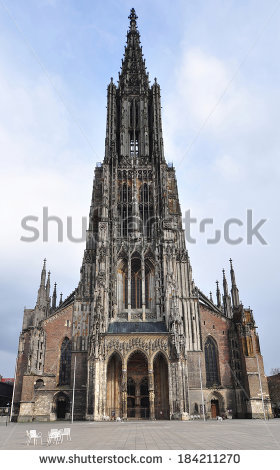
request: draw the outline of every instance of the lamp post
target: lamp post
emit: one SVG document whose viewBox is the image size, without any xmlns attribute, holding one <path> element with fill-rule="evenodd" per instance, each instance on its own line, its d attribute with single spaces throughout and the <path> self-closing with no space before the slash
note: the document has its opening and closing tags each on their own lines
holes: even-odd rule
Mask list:
<svg viewBox="0 0 280 470">
<path fill-rule="evenodd" d="M 204 399 L 202 383 L 202 379 L 201 366 L 200 355 L 199 358 L 199 369 L 200 377 L 201 393 L 202 402 L 203 418 L 205 422 L 206 420 L 205 416 Z"/>
<path fill-rule="evenodd" d="M 74 408 L 75 392 L 75 386 L 76 370 L 76 356 L 75 354 L 74 365 L 74 369 L 73 386 L 72 403 L 72 411 L 71 424 L 73 424 Z"/>
<path fill-rule="evenodd" d="M 266 420 L 266 415 L 264 403 L 263 392 L 261 379 L 260 372 L 258 357 L 257 353 L 256 355 L 258 371 L 258 373 L 260 388 L 262 403 L 263 412 L 264 416 L 264 420 Z"/>
</svg>

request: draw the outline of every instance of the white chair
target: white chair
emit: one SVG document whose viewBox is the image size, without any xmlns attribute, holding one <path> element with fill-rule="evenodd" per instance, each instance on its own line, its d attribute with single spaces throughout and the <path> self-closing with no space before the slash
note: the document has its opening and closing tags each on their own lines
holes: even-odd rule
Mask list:
<svg viewBox="0 0 280 470">
<path fill-rule="evenodd" d="M 57 444 L 61 443 L 63 438 L 62 438 L 60 430 L 56 429 L 53 430 L 52 430 L 48 433 L 48 437 L 47 441 L 48 445 L 52 445 L 50 444 L 54 443 L 57 445 Z"/>
<path fill-rule="evenodd" d="M 31 431 L 26 431 L 27 437 L 27 445 L 29 445 L 33 438 L 33 442 L 34 446 L 37 445 L 37 440 L 40 439 L 41 441 L 41 446 L 42 444 L 42 433 L 35 430 L 29 430 Z"/>
<path fill-rule="evenodd" d="M 67 438 L 67 440 L 71 440 L 71 434 L 70 436 L 71 430 L 70 428 L 66 428 L 59 430 L 61 434 L 61 438 L 63 442 L 63 436 L 66 436 Z"/>
</svg>

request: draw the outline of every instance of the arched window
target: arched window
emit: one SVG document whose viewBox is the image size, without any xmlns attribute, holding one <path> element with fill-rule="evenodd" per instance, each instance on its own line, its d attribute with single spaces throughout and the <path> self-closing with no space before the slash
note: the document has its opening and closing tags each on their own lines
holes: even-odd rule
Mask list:
<svg viewBox="0 0 280 470">
<path fill-rule="evenodd" d="M 44 385 L 44 381 L 42 379 L 38 379 L 38 381 L 37 379 L 34 385 L 34 388 L 37 389 L 42 388 Z"/>
<path fill-rule="evenodd" d="M 119 313 L 128 308 L 128 263 L 126 258 L 121 258 L 118 264 L 118 272 L 117 276 L 118 280 L 118 289 L 117 293 L 118 303 L 118 309 Z"/>
<path fill-rule="evenodd" d="M 154 305 L 154 296 L 155 298 L 154 289 L 155 291 L 154 282 L 154 267 L 150 260 L 146 259 L 145 262 L 145 304 L 147 309 L 152 309 Z"/>
<path fill-rule="evenodd" d="M 143 183 L 141 187 L 140 197 L 140 201 L 143 203 L 147 203 L 148 201 L 148 185 L 147 183 Z"/>
<path fill-rule="evenodd" d="M 206 386 L 209 387 L 215 386 L 220 384 L 219 366 L 218 361 L 218 349 L 216 343 L 212 337 L 208 337 L 205 343 L 205 353 L 206 375 Z"/>
<path fill-rule="evenodd" d="M 122 202 L 127 203 L 127 202 L 131 202 L 131 186 L 125 183 L 122 186 Z"/>
<path fill-rule="evenodd" d="M 141 266 L 141 262 L 140 258 L 133 258 L 131 262 L 131 308 L 133 309 L 137 309 L 142 307 L 142 279 Z"/>
<path fill-rule="evenodd" d="M 59 382 L 60 385 L 68 385 L 70 384 L 71 376 L 71 341 L 66 337 L 63 341 L 61 347 L 60 361 Z"/>
<path fill-rule="evenodd" d="M 130 376 L 127 381 L 127 395 L 130 396 L 135 396 L 135 389 L 136 387 L 135 382 Z"/>
</svg>

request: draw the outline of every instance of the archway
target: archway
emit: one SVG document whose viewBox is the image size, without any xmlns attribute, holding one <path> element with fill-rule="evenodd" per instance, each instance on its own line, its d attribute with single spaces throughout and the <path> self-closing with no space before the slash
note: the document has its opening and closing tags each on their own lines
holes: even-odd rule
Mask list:
<svg viewBox="0 0 280 470">
<path fill-rule="evenodd" d="M 220 402 L 216 399 L 212 399 L 211 402 L 211 418 L 214 419 L 218 417 L 216 416 L 220 416 L 219 403 Z"/>
<path fill-rule="evenodd" d="M 57 419 L 60 420 L 69 419 L 70 413 L 70 400 L 67 394 L 63 393 L 64 392 L 60 392 L 54 397 L 55 399 L 55 406 Z"/>
<path fill-rule="evenodd" d="M 207 403 L 207 409 L 208 415 L 209 417 L 209 413 L 212 419 L 216 419 L 217 416 L 223 416 L 225 413 L 225 402 L 224 398 L 220 392 L 214 391 L 208 396 Z"/>
<path fill-rule="evenodd" d="M 154 359 L 154 363 L 153 367 L 154 371 L 154 379 L 155 401 L 155 419 L 170 419 L 169 400 L 168 370 L 167 362 L 163 354 L 159 352 Z"/>
<path fill-rule="evenodd" d="M 122 413 L 121 406 L 121 382 L 122 366 L 122 362 L 120 356 L 115 352 L 111 357 L 108 363 L 107 368 L 107 416 L 113 419 L 117 417 L 121 417 Z"/>
<path fill-rule="evenodd" d="M 128 418 L 145 419 L 149 418 L 150 414 L 149 392 L 148 387 L 148 364 L 146 355 L 140 351 L 136 351 L 130 355 L 127 365 L 127 414 Z"/>
</svg>

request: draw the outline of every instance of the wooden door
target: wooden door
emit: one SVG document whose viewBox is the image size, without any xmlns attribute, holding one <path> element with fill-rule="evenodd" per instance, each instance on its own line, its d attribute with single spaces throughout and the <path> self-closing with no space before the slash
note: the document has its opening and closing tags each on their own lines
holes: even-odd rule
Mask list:
<svg viewBox="0 0 280 470">
<path fill-rule="evenodd" d="M 214 420 L 218 415 L 219 417 L 219 404 L 218 400 L 211 400 L 211 416 Z"/>
</svg>

